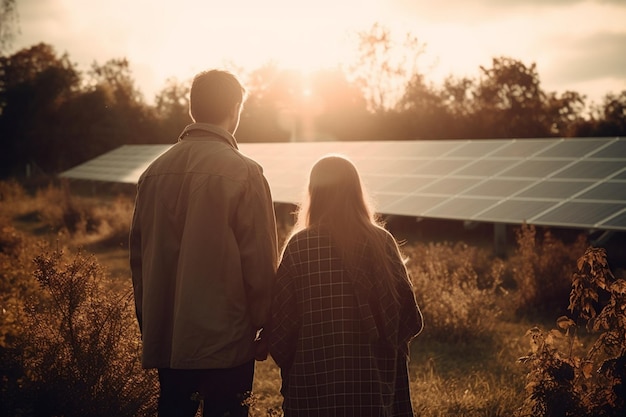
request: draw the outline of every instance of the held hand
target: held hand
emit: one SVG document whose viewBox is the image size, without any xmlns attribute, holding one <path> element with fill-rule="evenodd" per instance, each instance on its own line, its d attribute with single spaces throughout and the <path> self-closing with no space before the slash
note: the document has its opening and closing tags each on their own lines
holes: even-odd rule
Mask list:
<svg viewBox="0 0 626 417">
<path fill-rule="evenodd" d="M 266 338 L 258 338 L 254 341 L 255 353 L 255 360 L 258 361 L 264 361 L 267 359 L 269 352 L 269 347 Z"/>
</svg>

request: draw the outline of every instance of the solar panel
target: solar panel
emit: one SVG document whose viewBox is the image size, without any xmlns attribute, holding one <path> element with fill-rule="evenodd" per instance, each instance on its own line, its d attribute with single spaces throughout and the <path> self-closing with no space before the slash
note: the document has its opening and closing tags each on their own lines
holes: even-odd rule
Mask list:
<svg viewBox="0 0 626 417">
<path fill-rule="evenodd" d="M 553 202 L 542 200 L 523 200 L 504 200 L 484 211 L 475 217 L 483 221 L 491 221 L 511 223 L 519 223 L 519 220 L 530 222 L 529 220 L 547 210 L 555 204 Z"/>
<path fill-rule="evenodd" d="M 538 216 L 534 221 L 539 224 L 562 226 L 571 226 L 575 227 L 580 224 L 584 224 L 594 228 L 605 222 L 608 217 L 624 209 L 624 204 L 608 202 L 590 202 L 568 201 L 554 207 L 544 214 Z"/>
<path fill-rule="evenodd" d="M 402 196 L 395 201 L 388 205 L 382 204 L 380 206 L 380 211 L 384 213 L 410 216 L 414 216 L 417 213 L 426 213 L 433 208 L 446 201 L 446 197 L 430 195 L 410 195 L 406 196 Z"/>
<path fill-rule="evenodd" d="M 501 197 L 499 198 L 509 197 L 514 195 L 533 184 L 533 181 L 524 179 L 511 179 L 491 178 L 493 179 L 488 179 L 465 191 L 463 194 L 488 197 Z"/>
<path fill-rule="evenodd" d="M 362 175 L 363 181 L 376 201 L 378 212 L 386 214 L 432 218 L 517 224 L 524 222 L 540 225 L 609 230 L 626 230 L 626 138 L 574 138 L 568 139 L 457 140 L 415 141 L 251 143 L 240 143 L 241 151 L 262 164 L 276 202 L 298 203 L 304 193 L 309 170 L 318 158 L 329 153 L 343 154 L 353 160 Z M 63 177 L 92 180 L 134 183 L 152 160 L 168 149 L 170 145 L 126 145 L 62 173 Z"/>
<path fill-rule="evenodd" d="M 591 155 L 594 158 L 615 158 L 622 159 L 626 158 L 626 141 L 622 140 L 617 140 L 611 142 L 597 151 Z"/>
<path fill-rule="evenodd" d="M 530 187 L 524 190 L 518 194 L 519 197 L 563 200 L 575 195 L 582 191 L 591 187 L 596 183 L 588 181 L 549 180 L 539 181 L 535 183 Z"/>
<path fill-rule="evenodd" d="M 484 177 L 494 176 L 511 166 L 516 161 L 508 159 L 482 159 L 477 161 L 473 161 L 470 163 L 459 169 L 455 173 L 456 175 L 460 175 Z"/>
<path fill-rule="evenodd" d="M 599 183 L 595 185 L 587 191 L 579 196 L 577 197 L 582 200 L 585 199 L 611 201 L 618 202 L 626 200 L 626 183 L 615 181 L 608 181 L 604 183 Z"/>
<path fill-rule="evenodd" d="M 141 174 L 153 160 L 170 148 L 171 145 L 125 145 L 118 148 L 62 173 L 61 177 L 77 179 L 124 183 L 136 183 Z"/>
<path fill-rule="evenodd" d="M 594 138 L 593 139 L 579 140 L 572 140 L 560 141 L 549 147 L 544 151 L 537 154 L 536 157 L 569 158 L 579 158 L 598 150 L 600 148 L 607 145 L 607 140 Z"/>
<path fill-rule="evenodd" d="M 458 197 L 456 198 L 449 198 L 443 203 L 426 211 L 424 217 L 460 219 L 466 220 L 475 219 L 478 214 L 499 203 L 499 199 L 489 198 L 474 198 Z"/>
<path fill-rule="evenodd" d="M 555 141 L 551 139 L 525 139 L 521 140 L 514 140 L 508 141 L 506 146 L 501 148 L 494 152 L 491 156 L 496 157 L 527 158 L 533 156 L 537 153 L 555 145 Z"/>
<path fill-rule="evenodd" d="M 612 174 L 620 171 L 624 166 L 624 161 L 600 160 L 581 160 L 574 163 L 561 171 L 555 173 L 554 178 L 581 179 L 601 179 L 606 178 Z"/>
<path fill-rule="evenodd" d="M 476 185 L 475 179 L 451 177 L 449 178 L 444 178 L 433 181 L 424 187 L 419 189 L 419 193 L 430 194 L 435 194 L 447 196 L 457 194 L 461 194 Z"/>
<path fill-rule="evenodd" d="M 516 163 L 510 168 L 500 173 L 499 175 L 504 177 L 521 178 L 543 178 L 548 176 L 557 172 L 572 162 L 566 160 L 530 159 Z"/>
<path fill-rule="evenodd" d="M 446 157 L 457 157 L 474 159 L 483 157 L 495 152 L 509 144 L 505 141 L 499 140 L 491 140 L 489 141 L 470 141 L 463 143 L 463 145 L 453 150 L 446 154 Z"/>
</svg>

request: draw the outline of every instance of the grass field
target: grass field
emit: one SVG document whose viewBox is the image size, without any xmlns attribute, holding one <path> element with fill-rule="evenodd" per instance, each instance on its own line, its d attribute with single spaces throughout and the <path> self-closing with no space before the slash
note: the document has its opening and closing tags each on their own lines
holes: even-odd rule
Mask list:
<svg viewBox="0 0 626 417">
<path fill-rule="evenodd" d="M 529 354 L 531 346 L 527 331 L 533 327 L 551 330 L 560 315 L 566 314 L 572 274 L 586 246 L 584 241 L 563 243 L 549 234 L 538 236 L 533 228 L 521 228 L 517 233 L 516 247 L 505 260 L 493 256 L 489 248 L 462 242 L 414 240 L 404 243 L 403 250 L 409 259 L 408 266 L 425 319 L 425 331 L 412 342 L 410 367 L 411 393 L 416 415 L 427 417 L 451 416 L 484 417 L 522 415 L 520 409 L 529 395 L 525 390 L 529 370 L 516 359 Z M 16 409 L 38 399 L 28 387 L 50 386 L 58 383 L 54 373 L 40 374 L 28 368 L 36 356 L 28 345 L 36 340 L 39 351 L 56 346 L 47 339 L 28 333 L 25 329 L 32 317 L 19 311 L 42 289 L 33 280 L 33 258 L 44 252 L 62 250 L 69 259 L 47 267 L 59 275 L 76 259 L 86 256 L 98 266 L 93 274 L 98 282 L 91 297 L 129 296 L 131 286 L 126 242 L 132 207 L 132 198 L 123 196 L 83 197 L 71 195 L 61 187 L 48 187 L 29 193 L 16 183 L 1 183 L 0 188 L 0 258 L 2 269 L 2 333 L 0 341 L 3 369 L 21 369 L 23 373 L 14 379 L 5 376 L 2 388 L 4 397 Z M 129 398 L 139 403 L 133 414 L 154 415 L 154 375 L 137 368 L 138 331 L 130 306 L 124 305 L 116 335 L 123 343 L 107 347 L 114 350 L 126 346 L 117 360 L 134 364 L 127 370 L 141 375 L 137 384 L 128 384 Z M 279 416 L 281 403 L 279 370 L 271 359 L 257 363 L 251 406 L 251 416 Z M 88 393 L 81 403 L 107 400 L 105 387 L 95 396 Z M 18 366 L 6 358 L 18 348 L 24 350 Z M 79 395 L 61 386 L 52 391 L 58 395 Z M 102 366 L 116 367 L 120 364 L 112 359 Z M 576 342 L 582 350 L 587 340 L 580 337 Z M 280 238 L 284 238 L 286 227 L 282 225 Z M 79 365 L 71 376 L 82 372 Z M 30 415 L 26 412 L 5 415 Z M 91 304 L 102 307 L 100 300 Z M 27 332 L 30 339 L 21 337 Z"/>
</svg>

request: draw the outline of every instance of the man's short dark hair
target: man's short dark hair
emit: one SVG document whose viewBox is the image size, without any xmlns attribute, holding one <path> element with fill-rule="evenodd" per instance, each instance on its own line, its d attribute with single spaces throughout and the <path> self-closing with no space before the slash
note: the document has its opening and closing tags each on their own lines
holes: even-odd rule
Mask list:
<svg viewBox="0 0 626 417">
<path fill-rule="evenodd" d="M 190 96 L 190 116 L 196 122 L 217 124 L 223 122 L 229 115 L 235 105 L 244 102 L 246 91 L 237 78 L 231 72 L 220 70 L 210 70 L 201 72 L 195 76 L 191 87 Z"/>
</svg>

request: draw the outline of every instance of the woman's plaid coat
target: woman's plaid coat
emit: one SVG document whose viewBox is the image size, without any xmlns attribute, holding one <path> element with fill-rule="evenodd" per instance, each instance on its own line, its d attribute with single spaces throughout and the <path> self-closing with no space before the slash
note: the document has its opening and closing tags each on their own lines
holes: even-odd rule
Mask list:
<svg viewBox="0 0 626 417">
<path fill-rule="evenodd" d="M 370 259 L 367 242 L 360 242 L 362 256 L 356 270 L 347 272 L 333 247 L 330 235 L 313 229 L 306 229 L 293 236 L 287 244 L 279 268 L 274 292 L 269 332 L 271 356 L 281 368 L 283 408 L 286 417 L 317 416 L 329 417 L 338 416 L 371 417 L 413 416 L 410 398 L 407 366 L 408 362 L 408 342 L 422 330 L 423 322 L 408 275 L 393 237 L 385 229 L 380 229 L 380 238 L 386 241 L 387 259 Z M 382 283 L 382 262 L 390 262 L 393 268 L 397 297 Z"/>
</svg>

